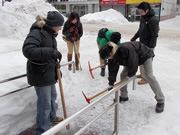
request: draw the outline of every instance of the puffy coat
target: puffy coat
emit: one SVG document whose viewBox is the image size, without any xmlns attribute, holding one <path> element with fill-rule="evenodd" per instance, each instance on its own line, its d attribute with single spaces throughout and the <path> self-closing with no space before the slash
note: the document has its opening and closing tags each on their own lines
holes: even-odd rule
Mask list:
<svg viewBox="0 0 180 135">
<path fill-rule="evenodd" d="M 136 39 L 139 37 L 140 38 L 140 42 L 141 42 L 147 46 L 151 48 L 154 48 L 156 45 L 158 35 L 159 27 L 159 21 L 156 19 L 154 10 L 152 9 L 150 9 L 150 10 L 146 15 L 141 17 L 139 29 L 136 34 L 135 34 L 133 38 Z"/>
<path fill-rule="evenodd" d="M 41 27 L 40 23 L 36 22 L 31 26 L 30 32 L 27 36 L 24 42 L 22 50 L 24 55 L 28 60 L 27 61 L 27 73 L 28 83 L 33 86 L 43 86 L 55 84 L 57 80 L 56 69 L 56 62 L 55 58 L 53 58 L 54 53 L 57 51 L 57 43 L 55 37 L 54 31 L 48 26 L 44 23 Z"/>
<path fill-rule="evenodd" d="M 113 30 L 108 30 L 105 34 L 106 38 L 99 38 L 97 37 L 97 40 L 96 40 L 98 45 L 99 44 L 100 48 L 104 45 L 107 44 L 109 41 L 111 41 L 111 36 L 115 32 Z M 119 41 L 118 44 L 120 43 L 120 39 Z M 106 38 L 108 38 L 106 39 Z M 108 39 L 108 41 L 107 40 Z"/>
<path fill-rule="evenodd" d="M 76 37 L 76 41 L 80 39 L 81 38 L 83 34 L 83 29 L 82 24 L 79 20 L 75 25 L 72 24 L 67 20 L 64 25 L 63 30 L 62 32 L 65 37 L 66 35 L 66 39 L 69 41 L 73 42 L 72 37 Z M 69 32 L 69 30 L 72 26 L 76 28 L 75 29 L 73 32 Z M 77 31 L 77 33 L 73 33 L 76 31 Z"/>
<path fill-rule="evenodd" d="M 109 74 L 109 84 L 112 85 L 113 85 L 116 80 L 116 77 L 119 69 L 119 65 L 122 65 L 127 67 L 128 69 L 128 76 L 130 77 L 136 74 L 137 70 L 139 65 L 142 65 L 145 61 L 151 57 L 154 57 L 154 54 L 152 50 L 151 49 L 140 42 L 127 42 L 119 44 L 118 43 L 117 48 L 113 53 L 114 54 L 113 59 L 110 59 L 108 64 Z"/>
</svg>

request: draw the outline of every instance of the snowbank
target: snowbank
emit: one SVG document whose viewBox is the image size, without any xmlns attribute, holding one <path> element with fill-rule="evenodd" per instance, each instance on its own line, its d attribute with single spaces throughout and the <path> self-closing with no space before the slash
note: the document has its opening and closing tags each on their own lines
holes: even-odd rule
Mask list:
<svg viewBox="0 0 180 135">
<path fill-rule="evenodd" d="M 24 39 L 28 33 L 30 27 L 33 22 L 34 22 L 37 15 L 40 15 L 45 17 L 48 11 L 57 10 L 53 7 L 48 3 L 47 3 L 43 0 L 14 0 L 11 2 L 6 2 L 4 6 L 5 7 L 0 7 L 0 9 L 1 15 L 0 13 L 1 23 L 0 28 L 2 32 L 0 32 L 0 37 L 9 38 Z"/>
<path fill-rule="evenodd" d="M 119 12 L 113 9 L 109 9 L 109 10 L 93 13 L 90 13 L 85 15 L 81 17 L 81 21 L 84 23 L 88 23 L 107 24 L 111 23 L 112 24 L 117 24 L 128 23 L 128 20 Z"/>
</svg>

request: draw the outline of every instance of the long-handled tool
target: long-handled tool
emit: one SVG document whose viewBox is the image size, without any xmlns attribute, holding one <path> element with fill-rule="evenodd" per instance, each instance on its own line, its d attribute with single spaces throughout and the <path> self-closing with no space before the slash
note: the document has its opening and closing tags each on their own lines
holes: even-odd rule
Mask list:
<svg viewBox="0 0 180 135">
<path fill-rule="evenodd" d="M 92 70 L 94 70 L 98 68 L 102 67 L 108 64 L 108 63 L 103 64 L 93 68 L 91 68 L 90 63 L 88 60 L 89 70 L 92 78 L 94 79 L 94 77 L 92 73 Z"/>
<path fill-rule="evenodd" d="M 82 92 L 87 102 L 90 103 L 90 99 L 91 100 L 104 93 L 109 90 L 107 89 L 104 90 L 97 94 L 89 98 L 88 99 L 82 90 Z M 113 88 L 118 85 L 119 85 L 128 79 L 126 78 L 121 81 L 117 83 L 112 86 Z"/>
<path fill-rule="evenodd" d="M 64 117 L 66 120 L 67 116 L 66 106 L 65 103 L 64 94 L 63 90 L 61 77 L 60 72 L 60 66 L 58 62 L 57 73 L 59 84 L 60 91 L 62 104 L 63 108 Z M 74 122 L 70 123 L 72 124 L 66 126 L 67 131 L 66 129 L 65 131 L 65 129 L 60 131 L 61 132 L 57 132 L 59 133 L 55 135 L 63 135 L 61 134 L 66 135 L 74 135 L 74 134 L 77 130 L 77 124 Z"/>
<path fill-rule="evenodd" d="M 74 40 L 74 46 L 75 48 L 73 49 L 76 49 L 78 59 L 80 67 L 80 70 L 82 70 L 82 69 L 79 56 L 79 52 L 77 48 L 76 42 Z"/>
<path fill-rule="evenodd" d="M 65 103 L 64 94 L 63 90 L 61 77 L 60 72 L 60 67 L 58 66 L 57 70 L 57 74 L 58 78 L 60 91 L 61 95 L 61 99 L 63 108 L 64 117 L 66 120 L 67 116 L 66 106 Z M 66 127 L 68 131 L 70 127 L 68 126 L 70 125 L 66 126 Z M 58 63 L 58 65 L 59 65 L 59 64 Z"/>
</svg>

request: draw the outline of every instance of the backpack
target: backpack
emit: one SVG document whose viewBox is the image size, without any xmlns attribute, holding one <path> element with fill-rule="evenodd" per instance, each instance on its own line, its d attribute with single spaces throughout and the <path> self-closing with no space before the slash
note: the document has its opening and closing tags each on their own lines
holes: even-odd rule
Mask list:
<svg viewBox="0 0 180 135">
<path fill-rule="evenodd" d="M 108 41 L 109 41 L 105 35 L 105 33 L 109 30 L 107 28 L 103 28 L 99 30 L 98 34 L 98 38 L 104 38 Z"/>
</svg>

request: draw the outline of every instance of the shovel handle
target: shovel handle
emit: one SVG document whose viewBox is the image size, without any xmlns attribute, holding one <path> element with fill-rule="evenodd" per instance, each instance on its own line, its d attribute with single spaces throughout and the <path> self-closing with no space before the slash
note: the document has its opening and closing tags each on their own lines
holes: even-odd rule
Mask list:
<svg viewBox="0 0 180 135">
<path fill-rule="evenodd" d="M 61 99 L 63 108 L 64 118 L 66 119 L 67 118 L 67 114 L 65 102 L 63 89 L 62 84 L 62 82 L 60 72 L 60 68 L 57 68 L 57 73 L 59 84 L 60 91 L 61 95 Z M 69 127 L 70 128 L 68 124 L 66 127 L 69 131 Z"/>
<path fill-rule="evenodd" d="M 88 99 L 91 100 L 104 93 L 109 90 L 107 89 L 106 89 L 101 92 L 97 94 L 90 98 Z M 117 83 L 112 86 L 113 88 L 118 85 L 122 83 L 128 79 L 126 78 L 121 81 Z"/>
</svg>

